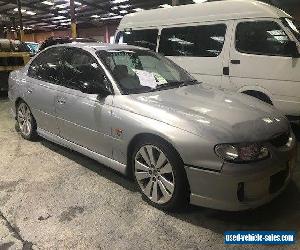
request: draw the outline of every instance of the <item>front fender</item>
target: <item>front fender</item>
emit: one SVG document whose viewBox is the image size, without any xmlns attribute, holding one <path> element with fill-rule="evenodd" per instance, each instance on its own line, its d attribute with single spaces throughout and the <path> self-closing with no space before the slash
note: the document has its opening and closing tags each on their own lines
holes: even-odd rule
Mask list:
<svg viewBox="0 0 300 250">
<path fill-rule="evenodd" d="M 181 129 L 172 126 L 163 122 L 159 121 L 125 110 L 119 109 L 115 109 L 112 115 L 112 132 L 114 140 L 113 145 L 113 158 L 119 162 L 127 165 L 127 153 L 130 143 L 134 137 L 140 134 L 152 134 L 160 137 L 169 142 L 177 151 L 183 160 L 184 164 L 202 168 L 220 171 L 223 163 L 214 152 L 214 147 L 218 142 L 210 140 L 209 141 L 204 138 Z"/>
</svg>

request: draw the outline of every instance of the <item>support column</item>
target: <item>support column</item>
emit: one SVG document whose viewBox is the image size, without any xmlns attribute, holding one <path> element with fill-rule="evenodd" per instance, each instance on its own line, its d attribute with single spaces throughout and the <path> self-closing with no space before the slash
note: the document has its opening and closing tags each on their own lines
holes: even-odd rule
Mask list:
<svg viewBox="0 0 300 250">
<path fill-rule="evenodd" d="M 13 31 L 13 35 L 12 33 L 13 36 L 13 39 L 17 39 L 18 38 L 17 35 L 17 29 L 16 24 L 15 17 L 11 17 L 11 22 L 12 26 L 15 31 Z M 11 32 L 10 33 L 11 35 Z"/>
<path fill-rule="evenodd" d="M 108 43 L 110 42 L 109 30 L 107 25 L 105 25 L 105 42 Z"/>
<path fill-rule="evenodd" d="M 74 0 L 70 0 L 70 7 L 71 23 L 71 30 L 72 38 L 77 38 L 77 31 L 76 22 L 75 9 L 75 5 Z"/>
<path fill-rule="evenodd" d="M 19 22 L 20 28 L 19 33 L 19 37 L 18 37 L 20 41 L 23 41 L 24 39 L 24 33 L 23 24 L 22 17 L 22 13 L 21 8 L 22 10 L 21 0 L 17 0 L 18 10 Z"/>
<path fill-rule="evenodd" d="M 172 6 L 176 6 L 179 5 L 179 0 L 172 0 Z"/>
</svg>

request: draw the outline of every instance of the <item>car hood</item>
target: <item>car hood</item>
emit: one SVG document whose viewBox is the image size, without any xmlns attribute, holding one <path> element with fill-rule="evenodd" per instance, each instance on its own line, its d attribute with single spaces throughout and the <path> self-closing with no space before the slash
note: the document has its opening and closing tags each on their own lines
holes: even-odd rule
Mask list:
<svg viewBox="0 0 300 250">
<path fill-rule="evenodd" d="M 211 87 L 198 84 L 179 88 L 147 93 L 130 95 L 120 99 L 121 101 L 115 104 L 121 108 L 171 125 L 209 139 L 216 139 L 223 142 L 248 142 L 268 139 L 273 136 L 282 132 L 286 132 L 289 128 L 287 120 L 282 114 L 273 107 L 255 98 L 242 94 L 222 91 Z"/>
</svg>

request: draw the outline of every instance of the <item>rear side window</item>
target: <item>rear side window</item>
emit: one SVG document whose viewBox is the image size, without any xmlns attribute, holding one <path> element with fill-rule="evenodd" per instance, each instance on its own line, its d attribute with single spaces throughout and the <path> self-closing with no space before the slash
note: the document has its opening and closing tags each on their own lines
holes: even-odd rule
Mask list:
<svg viewBox="0 0 300 250">
<path fill-rule="evenodd" d="M 237 25 L 236 34 L 236 49 L 240 52 L 244 53 L 261 55 L 278 56 L 285 56 L 289 54 L 286 51 L 286 43 L 290 40 L 282 28 L 276 22 L 270 21 L 254 21 L 252 22 L 242 22 Z"/>
<path fill-rule="evenodd" d="M 63 47 L 60 47 L 56 48 L 51 48 L 40 54 L 31 64 L 28 71 L 28 76 L 44 81 L 53 83 L 54 84 L 61 84 L 62 80 L 61 69 L 62 71 L 62 61 L 64 49 Z"/>
<path fill-rule="evenodd" d="M 116 40 L 117 43 L 122 44 L 126 44 L 138 46 L 148 48 L 154 51 L 156 50 L 157 41 L 158 35 L 158 30 L 156 29 L 150 29 L 146 30 L 138 30 L 122 31 L 118 33 Z"/>
<path fill-rule="evenodd" d="M 215 25 L 195 26 L 166 28 L 162 30 L 161 34 L 159 52 L 167 56 L 178 56 L 201 57 L 217 57 L 222 51 L 225 39 L 226 29 L 226 24 L 217 24 Z"/>
</svg>

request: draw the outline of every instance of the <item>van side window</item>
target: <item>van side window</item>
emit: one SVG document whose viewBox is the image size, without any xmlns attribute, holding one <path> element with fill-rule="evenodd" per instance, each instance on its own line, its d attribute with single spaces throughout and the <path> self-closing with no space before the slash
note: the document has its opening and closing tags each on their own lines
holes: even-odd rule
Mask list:
<svg viewBox="0 0 300 250">
<path fill-rule="evenodd" d="M 236 49 L 240 52 L 244 53 L 261 55 L 278 56 L 287 56 L 288 54 L 286 51 L 286 44 L 290 39 L 282 29 L 276 22 L 270 21 L 253 21 L 251 22 L 242 22 L 237 25 L 236 34 Z"/>
<path fill-rule="evenodd" d="M 138 30 L 122 31 L 118 33 L 116 39 L 116 43 L 121 44 L 126 44 L 138 46 L 143 47 L 150 49 L 154 51 L 156 50 L 158 34 L 158 30 L 156 29 L 149 29 L 145 30 Z"/>
<path fill-rule="evenodd" d="M 215 25 L 196 26 L 182 27 L 166 28 L 162 30 L 161 35 L 160 41 L 159 52 L 167 56 L 179 56 L 202 57 L 215 57 L 219 56 L 222 51 L 225 39 L 226 29 L 226 24 L 217 24 Z"/>
</svg>

